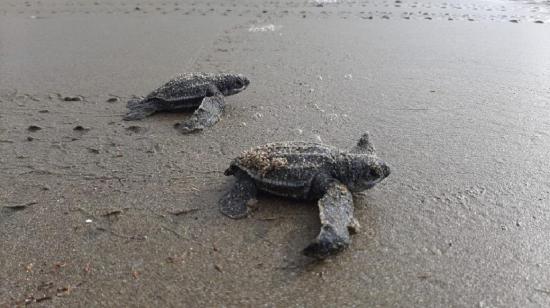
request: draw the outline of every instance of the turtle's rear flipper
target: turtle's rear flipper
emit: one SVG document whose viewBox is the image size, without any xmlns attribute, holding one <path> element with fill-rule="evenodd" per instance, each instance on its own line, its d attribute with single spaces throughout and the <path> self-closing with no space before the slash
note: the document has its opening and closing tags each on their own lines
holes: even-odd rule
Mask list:
<svg viewBox="0 0 550 308">
<path fill-rule="evenodd" d="M 202 101 L 201 105 L 196 109 L 191 118 L 181 123 L 176 124 L 175 127 L 185 134 L 191 133 L 212 126 L 218 122 L 224 110 L 225 104 L 223 94 L 217 93 L 213 96 L 205 97 Z"/>
<path fill-rule="evenodd" d="M 127 121 L 137 120 L 142 119 L 156 112 L 157 111 L 157 107 L 154 101 L 144 101 L 137 99 L 130 99 L 127 104 L 128 111 L 126 115 L 122 118 Z"/>
<path fill-rule="evenodd" d="M 359 226 L 353 215 L 353 199 L 349 190 L 343 185 L 339 183 L 334 183 L 328 189 L 325 195 L 318 202 L 320 212 L 321 230 L 317 238 L 303 250 L 303 254 L 307 256 L 319 259 L 323 259 L 327 257 L 338 253 L 348 247 L 351 242 L 350 236 L 350 232 L 356 232 Z"/>
<path fill-rule="evenodd" d="M 248 208 L 256 198 L 257 190 L 253 180 L 247 176 L 243 176 L 238 178 L 236 183 L 230 192 L 226 193 L 219 201 L 220 211 L 225 215 L 233 219 L 237 219 L 246 217 L 248 213 Z"/>
</svg>

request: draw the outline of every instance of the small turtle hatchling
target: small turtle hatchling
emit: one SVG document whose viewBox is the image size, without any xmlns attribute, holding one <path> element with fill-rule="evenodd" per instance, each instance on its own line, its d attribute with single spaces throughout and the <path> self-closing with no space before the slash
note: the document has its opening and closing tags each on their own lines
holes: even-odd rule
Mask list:
<svg viewBox="0 0 550 308">
<path fill-rule="evenodd" d="M 234 219 L 246 217 L 249 210 L 247 205 L 252 204 L 256 197 L 257 192 L 261 191 L 284 197 L 309 200 L 317 200 L 320 212 L 321 230 L 318 236 L 303 252 L 306 256 L 322 259 L 341 251 L 351 244 L 350 232 L 355 233 L 359 225 L 354 216 L 352 192 L 360 192 L 374 186 L 390 174 L 390 167 L 376 156 L 375 149 L 366 132 L 360 139 L 356 146 L 349 151 L 343 151 L 330 146 L 317 143 L 299 142 L 291 142 L 271 143 L 248 150 L 232 161 L 224 175 L 234 175 L 238 179 L 233 188 L 219 200 L 221 212 L 227 216 Z"/>
<path fill-rule="evenodd" d="M 218 122 L 225 106 L 224 97 L 238 93 L 244 90 L 249 84 L 249 80 L 244 76 L 240 74 L 189 73 L 185 73 L 177 76 L 152 92 L 142 99 L 133 99 L 127 102 L 127 106 L 129 110 L 123 120 L 137 120 L 142 119 L 158 111 L 195 110 L 190 119 L 175 125 L 183 133 L 188 133 L 200 130 L 213 125 Z"/>
</svg>

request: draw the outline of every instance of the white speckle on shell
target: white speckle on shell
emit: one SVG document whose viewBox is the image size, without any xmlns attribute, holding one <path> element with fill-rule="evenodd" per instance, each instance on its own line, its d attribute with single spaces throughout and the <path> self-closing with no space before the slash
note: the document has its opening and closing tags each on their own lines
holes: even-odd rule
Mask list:
<svg viewBox="0 0 550 308">
<path fill-rule="evenodd" d="M 265 175 L 271 171 L 279 169 L 285 167 L 288 163 L 287 158 L 274 157 L 272 156 L 268 147 L 260 147 L 243 152 L 238 159 L 240 164 L 247 168 L 258 170 L 262 175 Z"/>
</svg>

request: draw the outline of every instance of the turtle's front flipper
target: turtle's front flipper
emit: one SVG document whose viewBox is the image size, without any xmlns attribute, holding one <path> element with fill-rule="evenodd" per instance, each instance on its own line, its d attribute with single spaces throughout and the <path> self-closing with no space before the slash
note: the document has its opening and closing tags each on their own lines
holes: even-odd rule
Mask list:
<svg viewBox="0 0 550 308">
<path fill-rule="evenodd" d="M 320 259 L 336 254 L 348 247 L 351 242 L 350 236 L 350 232 L 355 233 L 359 226 L 353 215 L 354 213 L 352 196 L 349 190 L 341 183 L 335 182 L 329 186 L 325 194 L 318 202 L 320 212 L 321 230 L 317 238 L 303 250 L 304 255 Z"/>
<path fill-rule="evenodd" d="M 248 213 L 248 207 L 255 199 L 257 192 L 256 186 L 251 178 L 245 175 L 239 177 L 231 191 L 226 194 L 219 200 L 220 210 L 223 214 L 233 219 L 237 219 L 246 217 Z"/>
<path fill-rule="evenodd" d="M 127 121 L 137 120 L 142 119 L 156 112 L 158 108 L 154 100 L 149 100 L 145 101 L 138 99 L 130 99 L 127 104 L 128 111 L 126 115 L 122 118 Z"/>
<path fill-rule="evenodd" d="M 219 93 L 219 92 L 212 96 L 208 96 L 203 99 L 201 104 L 198 108 L 193 114 L 190 119 L 181 123 L 176 124 L 176 128 L 178 128 L 181 132 L 185 134 L 190 133 L 204 129 L 204 128 L 212 126 L 219 121 L 220 118 L 225 106 L 224 98 L 223 94 Z"/>
</svg>

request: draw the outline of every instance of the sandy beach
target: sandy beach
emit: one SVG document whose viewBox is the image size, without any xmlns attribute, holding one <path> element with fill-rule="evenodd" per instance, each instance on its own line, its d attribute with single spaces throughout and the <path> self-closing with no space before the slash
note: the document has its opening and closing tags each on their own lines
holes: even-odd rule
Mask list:
<svg viewBox="0 0 550 308">
<path fill-rule="evenodd" d="M 550 80 L 550 4 L 546 1 L 423 1 L 401 0 L 317 1 L 217 0 L 208 2 L 111 0 L 107 1 L 6 1 L 0 2 L 0 308 L 25 305 L 80 307 L 110 306 L 173 307 L 546 307 L 550 306 Z M 253 145 L 286 140 L 317 141 L 349 149 L 368 130 L 380 156 L 393 168 L 391 176 L 371 190 L 354 195 L 356 216 L 362 227 L 345 253 L 318 263 L 300 254 L 319 231 L 317 204 L 261 195 L 257 210 L 244 220 L 232 220 L 219 213 L 217 201 L 235 182 L 222 174 L 232 158 Z M 140 121 L 123 122 L 127 99 L 145 95 L 177 74 L 190 71 L 243 73 L 252 81 L 247 90 L 226 98 L 227 109 L 220 123 L 200 133 L 182 136 L 173 126 L 191 113 L 160 113 Z"/>
</svg>

